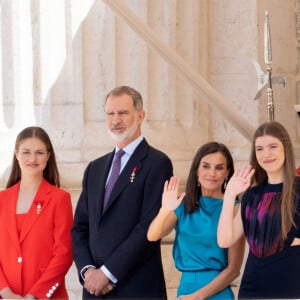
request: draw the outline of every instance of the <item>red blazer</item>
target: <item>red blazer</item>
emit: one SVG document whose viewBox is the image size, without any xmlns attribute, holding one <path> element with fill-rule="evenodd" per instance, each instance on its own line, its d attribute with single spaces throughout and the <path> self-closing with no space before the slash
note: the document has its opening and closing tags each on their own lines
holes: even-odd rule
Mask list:
<svg viewBox="0 0 300 300">
<path fill-rule="evenodd" d="M 44 179 L 39 188 L 32 204 L 26 216 L 19 236 L 18 236 L 16 224 L 16 202 L 20 185 L 20 182 L 11 187 L 0 192 L 0 291 L 5 287 L 10 287 L 14 293 L 24 296 L 27 294 L 31 294 L 39 298 L 47 298 L 68 299 L 67 292 L 65 286 L 65 276 L 72 263 L 71 238 L 70 230 L 73 224 L 73 218 L 71 198 L 69 193 L 50 184 Z M 40 213 L 37 212 L 40 205 Z"/>
</svg>

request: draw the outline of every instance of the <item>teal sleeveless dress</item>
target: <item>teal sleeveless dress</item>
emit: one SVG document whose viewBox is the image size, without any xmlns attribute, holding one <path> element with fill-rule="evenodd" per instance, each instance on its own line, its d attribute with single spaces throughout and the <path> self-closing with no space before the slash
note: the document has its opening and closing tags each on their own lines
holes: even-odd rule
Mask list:
<svg viewBox="0 0 300 300">
<path fill-rule="evenodd" d="M 228 261 L 228 250 L 218 246 L 217 241 L 217 230 L 218 222 L 222 207 L 223 199 L 210 198 L 201 196 L 199 200 L 200 208 L 192 213 L 186 213 L 183 202 L 175 211 L 178 221 L 175 228 L 176 232 L 173 248 L 173 256 L 175 265 L 178 270 L 182 272 L 181 278 L 177 293 L 177 296 L 190 294 L 198 290 L 202 287 L 206 285 L 216 277 L 223 269 L 227 267 Z M 214 300 L 230 300 L 234 299 L 234 295 L 229 285 L 228 287 L 207 299 Z"/>
</svg>

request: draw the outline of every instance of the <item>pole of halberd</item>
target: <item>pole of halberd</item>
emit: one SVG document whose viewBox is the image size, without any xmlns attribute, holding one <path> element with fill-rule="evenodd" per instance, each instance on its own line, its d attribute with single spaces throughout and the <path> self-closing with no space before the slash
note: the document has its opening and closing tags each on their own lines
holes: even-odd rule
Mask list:
<svg viewBox="0 0 300 300">
<path fill-rule="evenodd" d="M 264 56 L 265 62 L 267 66 L 266 69 L 268 78 L 267 99 L 268 111 L 269 121 L 273 121 L 274 119 L 274 101 L 273 97 L 272 80 L 272 69 L 271 65 L 272 61 L 272 57 L 271 38 L 269 20 L 269 16 L 268 11 L 265 11 L 264 28 Z"/>
</svg>

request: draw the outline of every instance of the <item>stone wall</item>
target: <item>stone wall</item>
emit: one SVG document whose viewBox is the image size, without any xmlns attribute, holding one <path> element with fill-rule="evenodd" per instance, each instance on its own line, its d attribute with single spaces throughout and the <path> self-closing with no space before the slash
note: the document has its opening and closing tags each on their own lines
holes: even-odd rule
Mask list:
<svg viewBox="0 0 300 300">
<path fill-rule="evenodd" d="M 182 190 L 194 153 L 201 144 L 210 140 L 218 140 L 228 145 L 237 164 L 247 161 L 249 154 L 249 140 L 243 133 L 243 123 L 236 127 L 224 112 L 226 104 L 235 108 L 243 120 L 254 128 L 260 123 L 268 120 L 265 89 L 258 100 L 253 100 L 257 90 L 257 76 L 252 60 L 256 60 L 265 72 L 263 53 L 263 26 L 265 9 L 269 11 L 273 51 L 272 72 L 286 77 L 287 86 L 274 85 L 275 119 L 281 122 L 289 129 L 295 146 L 297 162 L 300 163 L 299 140 L 299 118 L 294 109 L 294 104 L 299 104 L 299 0 L 166 0 L 162 1 L 146 0 L 125 0 L 121 1 L 153 31 L 157 37 L 184 60 L 189 71 L 194 73 L 222 96 L 223 105 L 214 105 L 210 94 L 199 91 L 199 85 L 185 77 L 179 69 L 171 65 L 132 28 L 106 4 L 110 1 L 94 0 L 77 1 L 73 0 L 0 0 L 1 27 L 0 68 L 1 72 L 0 91 L 0 187 L 4 188 L 7 178 L 16 135 L 25 126 L 36 124 L 42 126 L 49 132 L 55 147 L 64 188 L 71 192 L 74 209 L 80 192 L 83 172 L 88 162 L 112 149 L 113 143 L 106 133 L 103 108 L 104 95 L 116 85 L 127 84 L 139 90 L 143 94 L 147 114 L 143 127 L 143 133 L 151 144 L 167 153 L 173 161 L 175 173 L 182 179 Z M 170 299 L 174 299 L 180 273 L 175 270 L 171 254 L 173 238 L 173 233 L 162 241 L 163 260 Z M 66 278 L 71 299 L 80 299 L 80 287 L 73 265 Z"/>
</svg>

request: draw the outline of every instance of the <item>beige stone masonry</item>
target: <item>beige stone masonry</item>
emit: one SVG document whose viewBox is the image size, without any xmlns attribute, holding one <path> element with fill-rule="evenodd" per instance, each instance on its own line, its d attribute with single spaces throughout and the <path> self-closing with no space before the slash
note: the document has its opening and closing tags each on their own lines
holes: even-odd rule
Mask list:
<svg viewBox="0 0 300 300">
<path fill-rule="evenodd" d="M 295 146 L 296 160 L 300 165 L 299 137 L 300 119 L 293 106 L 300 103 L 299 92 L 299 17 L 300 13 L 299 0 L 114 0 L 0 0 L 0 77 L 0 189 L 4 188 L 8 176 L 16 134 L 27 125 L 42 125 L 48 132 L 54 144 L 64 187 L 71 192 L 74 209 L 81 190 L 81 182 L 84 170 L 88 162 L 112 149 L 114 144 L 107 135 L 104 120 L 103 104 L 106 93 L 117 85 L 131 85 L 141 92 L 144 98 L 146 117 L 143 127 L 143 134 L 152 145 L 167 153 L 173 161 L 175 174 L 181 178 L 183 190 L 194 153 L 204 142 L 215 140 L 225 143 L 231 149 L 236 165 L 246 162 L 249 157 L 249 140 L 243 133 L 263 122 L 268 121 L 266 89 L 258 100 L 253 100 L 256 93 L 258 80 L 252 60 L 256 60 L 265 73 L 263 38 L 264 12 L 269 11 L 273 53 L 272 73 L 285 76 L 287 86 L 273 85 L 275 109 L 275 119 L 283 123 L 289 131 Z M 125 5 L 153 31 L 156 37 L 180 57 L 199 81 L 194 84 L 178 67 L 176 60 L 172 65 L 172 57 L 164 57 L 119 15 L 115 14 L 108 2 Z M 175 299 L 180 274 L 174 267 L 172 256 L 172 245 L 174 237 L 174 232 L 162 242 L 163 262 L 166 276 L 169 299 Z M 70 299 L 81 299 L 81 290 L 74 265 L 67 274 L 67 283 Z M 229 117 L 233 110 L 239 114 L 245 125 L 237 128 Z M 213 97 L 214 92 L 220 95 L 225 104 L 224 110 Z M 208 93 L 203 91 L 206 82 L 213 88 Z"/>
</svg>

